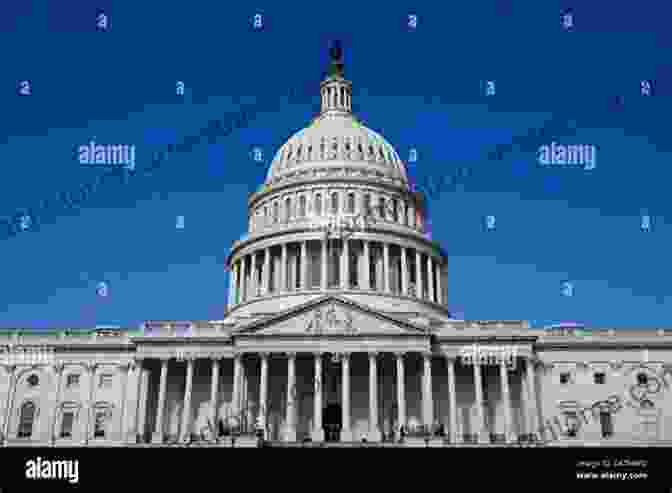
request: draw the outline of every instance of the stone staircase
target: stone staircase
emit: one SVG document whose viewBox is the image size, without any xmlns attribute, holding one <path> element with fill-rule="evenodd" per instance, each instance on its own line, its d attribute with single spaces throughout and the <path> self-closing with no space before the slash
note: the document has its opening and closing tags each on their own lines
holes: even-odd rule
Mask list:
<svg viewBox="0 0 672 493">
<path fill-rule="evenodd" d="M 514 443 L 510 444 L 500 443 L 463 443 L 455 444 L 433 441 L 428 444 L 420 440 L 408 440 L 404 443 L 389 442 L 379 443 L 347 442 L 297 442 L 269 441 L 264 443 L 262 447 L 269 448 L 438 448 L 528 448 L 535 447 L 586 448 L 597 447 L 608 448 L 661 447 L 672 447 L 672 441 L 652 441 L 648 442 L 632 441 L 619 441 L 591 442 L 567 441 L 528 443 Z M 229 439 L 217 443 L 209 442 L 162 444 L 129 444 L 124 446 L 139 448 L 256 448 L 260 445 L 256 440 L 238 440 L 234 443 Z"/>
</svg>

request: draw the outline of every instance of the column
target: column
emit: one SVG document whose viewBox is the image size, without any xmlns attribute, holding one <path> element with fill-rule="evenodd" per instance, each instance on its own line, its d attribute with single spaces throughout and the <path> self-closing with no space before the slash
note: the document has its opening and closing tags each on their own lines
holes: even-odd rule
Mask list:
<svg viewBox="0 0 672 493">
<path fill-rule="evenodd" d="M 506 365 L 506 358 L 501 358 L 499 363 L 500 377 L 502 392 L 505 417 L 505 437 L 508 443 L 511 443 L 515 441 L 515 437 L 513 431 L 511 406 L 509 382 L 508 381 L 508 373 Z"/>
<path fill-rule="evenodd" d="M 436 272 L 436 278 L 437 292 L 436 296 L 438 304 L 445 304 L 443 293 L 442 280 L 443 270 L 442 261 L 437 259 Z"/>
<path fill-rule="evenodd" d="M 318 442 L 324 441 L 324 433 L 322 421 L 322 383 L 321 379 L 322 373 L 322 353 L 315 353 L 315 364 L 314 387 L 315 391 L 314 396 L 314 427 L 312 435 L 313 441 Z"/>
<path fill-rule="evenodd" d="M 84 441 L 87 446 L 91 435 L 90 431 L 93 412 L 93 407 L 95 392 L 95 382 L 96 370 L 99 364 L 93 363 L 89 363 L 87 367 L 89 374 L 89 389 L 88 387 L 89 394 L 87 406 L 87 410 L 85 420 L 85 427 L 84 425 L 85 434 Z"/>
<path fill-rule="evenodd" d="M 189 441 L 192 429 L 191 422 L 191 413 L 192 391 L 193 382 L 194 358 L 187 358 L 186 363 L 186 378 L 185 391 L 183 403 L 182 432 L 181 441 Z"/>
<path fill-rule="evenodd" d="M 423 370 L 423 390 L 422 394 L 423 400 L 423 419 L 425 426 L 430 427 L 432 426 L 434 421 L 433 412 L 432 378 L 431 366 L 432 358 L 431 352 L 423 353 L 424 372 Z"/>
<path fill-rule="evenodd" d="M 478 420 L 476 425 L 479 443 L 485 443 L 489 442 L 489 437 L 486 429 L 485 428 L 485 421 L 483 405 L 482 382 L 481 377 L 480 358 L 478 354 L 475 354 L 473 360 L 473 364 L 475 388 L 476 397 L 477 415 Z"/>
<path fill-rule="evenodd" d="M 263 277 L 262 284 L 263 282 L 262 293 L 267 294 L 271 291 L 270 280 L 271 256 L 271 251 L 270 246 L 264 250 L 264 256 Z"/>
<path fill-rule="evenodd" d="M 341 353 L 342 383 L 341 387 L 342 393 L 342 427 L 340 440 L 343 442 L 349 442 L 353 440 L 350 418 L 350 353 Z"/>
<path fill-rule="evenodd" d="M 301 241 L 301 263 L 300 267 L 301 271 L 300 288 L 301 290 L 305 290 L 309 289 L 308 282 L 308 262 L 307 245 L 307 241 Z"/>
<path fill-rule="evenodd" d="M 242 366 L 241 361 L 242 357 L 242 353 L 238 353 L 234 355 L 233 387 L 233 406 L 233 415 L 236 420 L 236 425 L 242 425 L 242 408 L 241 404 L 242 398 L 241 394 Z"/>
<path fill-rule="evenodd" d="M 218 435 L 218 396 L 219 384 L 220 360 L 216 357 L 212 358 L 211 394 L 210 398 L 211 404 L 211 430 L 213 434 L 212 439 L 216 439 Z"/>
<path fill-rule="evenodd" d="M 241 417 L 241 424 L 245 430 L 249 430 L 252 419 L 252 416 L 250 415 L 249 396 L 248 388 L 249 384 L 248 371 L 245 365 L 245 358 L 244 355 L 241 359 L 241 365 L 240 369 L 241 379 L 240 388 L 241 402 L 240 406 L 241 412 L 240 419 Z"/>
<path fill-rule="evenodd" d="M 141 443 L 146 443 L 147 404 L 149 389 L 149 370 L 145 366 L 144 360 L 138 360 L 139 370 L 138 395 L 139 397 L 136 433 L 138 434 L 137 438 L 131 437 L 130 442 L 135 442 L 138 438 Z"/>
<path fill-rule="evenodd" d="M 259 398 L 260 404 L 259 415 L 261 418 L 261 424 L 264 431 L 264 439 L 268 439 L 267 432 L 268 390 L 268 360 L 269 354 L 264 352 L 259 354 L 261 361 Z"/>
<path fill-rule="evenodd" d="M 435 301 L 434 296 L 433 271 L 434 273 L 433 264 L 433 259 L 431 255 L 427 255 L 427 269 L 428 291 L 429 301 Z"/>
<path fill-rule="evenodd" d="M 61 396 L 63 383 L 62 380 L 64 365 L 63 363 L 56 363 L 53 367 L 55 373 L 57 377 L 56 394 L 54 403 L 53 408 L 53 413 L 52 417 L 50 443 L 51 441 L 52 446 L 57 437 L 57 431 L 56 427 L 58 420 Z"/>
<path fill-rule="evenodd" d="M 408 293 L 408 271 L 407 254 L 406 247 L 401 246 L 401 277 L 402 295 L 407 297 Z"/>
<path fill-rule="evenodd" d="M 233 261 L 229 270 L 229 283 L 228 302 L 229 308 L 233 306 L 235 302 L 235 270 Z"/>
<path fill-rule="evenodd" d="M 249 298 L 252 299 L 256 297 L 258 292 L 257 258 L 257 253 L 256 251 L 251 254 L 251 260 L 250 289 L 251 293 L 249 294 Z"/>
<path fill-rule="evenodd" d="M 119 415 L 118 440 L 121 444 L 126 437 L 125 414 L 127 411 L 127 397 L 129 385 L 131 377 L 131 369 L 135 367 L 134 362 L 127 362 L 119 365 L 118 369 L 124 374 L 122 388 L 121 407 Z"/>
<path fill-rule="evenodd" d="M 132 444 L 137 442 L 137 437 L 138 429 L 137 425 L 138 419 L 138 406 L 140 397 L 139 388 L 139 384 L 142 377 L 142 359 L 135 359 L 130 362 L 129 369 L 128 397 L 126 405 L 127 406 L 122 433 L 122 441 L 126 444 Z"/>
<path fill-rule="evenodd" d="M 450 437 L 451 443 L 461 443 L 457 428 L 457 404 L 456 393 L 455 370 L 454 363 L 455 365 L 455 358 L 447 357 L 448 380 L 449 398 L 449 415 Z"/>
<path fill-rule="evenodd" d="M 327 266 L 327 244 L 328 238 L 326 234 L 322 241 L 322 251 L 321 274 L 321 289 L 326 292 L 327 286 L 327 277 L 328 273 Z"/>
<path fill-rule="evenodd" d="M 239 302 L 243 302 L 247 300 L 248 296 L 247 275 L 248 270 L 246 267 L 248 263 L 248 256 L 241 257 L 240 266 L 239 287 Z"/>
<path fill-rule="evenodd" d="M 363 283 L 362 289 L 369 290 L 371 289 L 371 285 L 370 274 L 371 271 L 370 266 L 370 246 L 368 240 L 363 240 L 363 254 L 364 264 L 363 271 L 364 269 L 362 281 Z"/>
<path fill-rule="evenodd" d="M 416 261 L 415 265 L 416 269 L 416 294 L 417 298 L 422 299 L 422 285 L 423 287 L 422 278 L 422 261 L 421 263 L 422 256 L 419 250 L 416 250 Z"/>
<path fill-rule="evenodd" d="M 527 393 L 528 398 L 527 407 L 528 408 L 529 430 L 528 434 L 533 434 L 537 437 L 536 430 L 537 409 L 536 407 L 537 399 L 536 401 L 535 374 L 534 362 L 531 357 L 525 359 L 526 363 L 526 371 L 528 392 Z"/>
<path fill-rule="evenodd" d="M 406 414 L 405 391 L 405 380 L 404 359 L 405 353 L 401 352 L 396 354 L 397 372 L 397 389 L 398 411 L 398 427 L 404 426 L 406 429 Z M 399 437 L 400 437 L 398 429 L 397 431 Z"/>
<path fill-rule="evenodd" d="M 4 443 L 9 433 L 9 423 L 11 418 L 12 404 L 11 405 L 12 398 L 16 384 L 16 365 L 6 365 L 5 367 L 8 373 L 9 383 L 6 401 L 5 401 L 2 426 L 2 433 L 0 433 L 0 444 Z"/>
<path fill-rule="evenodd" d="M 384 257 L 384 267 L 383 271 L 384 279 L 384 289 L 386 293 L 391 293 L 390 282 L 390 260 L 389 247 L 389 243 L 385 242 L 383 243 Z"/>
<path fill-rule="evenodd" d="M 157 409 L 157 411 L 153 443 L 163 443 L 164 437 L 163 417 L 165 405 L 166 390 L 168 367 L 168 359 L 161 359 L 161 367 L 159 391 Z"/>
<path fill-rule="evenodd" d="M 378 423 L 378 402 L 377 361 L 377 353 L 371 352 L 369 355 L 369 433 L 368 440 L 372 442 L 377 442 L 381 441 L 381 435 Z"/>
<path fill-rule="evenodd" d="M 233 303 L 234 305 L 240 303 L 241 299 L 240 294 L 240 288 L 241 266 L 241 262 L 239 258 L 234 264 L 234 268 L 233 272 L 234 278 L 234 292 Z"/>
<path fill-rule="evenodd" d="M 295 405 L 296 393 L 296 353 L 291 352 L 287 353 L 288 361 L 287 401 L 286 416 L 286 422 L 285 441 L 290 442 L 296 441 L 296 409 Z"/>
<path fill-rule="evenodd" d="M 284 292 L 288 290 L 287 262 L 288 246 L 285 242 L 281 248 L 282 248 L 281 253 L 281 273 L 280 288 L 280 292 Z"/>
<path fill-rule="evenodd" d="M 343 245 L 341 259 L 341 285 L 343 290 L 349 289 L 349 266 L 349 240 L 344 236 L 342 240 Z"/>
</svg>

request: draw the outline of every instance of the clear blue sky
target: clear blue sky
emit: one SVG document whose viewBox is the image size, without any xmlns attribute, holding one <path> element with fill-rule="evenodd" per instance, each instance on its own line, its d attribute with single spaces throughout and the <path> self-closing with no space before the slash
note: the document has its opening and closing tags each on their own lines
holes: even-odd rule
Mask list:
<svg viewBox="0 0 672 493">
<path fill-rule="evenodd" d="M 228 283 L 223 263 L 233 241 L 245 232 L 247 194 L 262 182 L 265 170 L 250 161 L 251 146 L 262 146 L 267 161 L 291 134 L 306 126 L 319 107 L 318 83 L 326 68 L 329 41 L 338 37 L 343 42 L 347 77 L 353 81 L 355 106 L 365 123 L 392 143 L 405 160 L 413 146 L 421 158 L 409 171 L 416 176 L 437 176 L 459 166 L 472 166 L 473 176 L 460 191 L 446 191 L 431 200 L 433 236 L 449 254 L 449 308 L 471 319 L 526 319 L 535 325 L 574 320 L 595 327 L 672 327 L 669 252 L 672 241 L 670 192 L 670 58 L 669 11 L 661 2 L 641 1 L 627 9 L 603 9 L 604 2 L 498 2 L 464 2 L 448 7 L 429 2 L 374 7 L 362 2 L 291 6 L 270 2 L 242 8 L 229 2 L 51 2 L 24 1 L 6 6 L 0 19 L 0 42 L 4 47 L 0 86 L 0 218 L 91 180 L 96 170 L 80 168 L 72 151 L 93 137 L 100 143 L 137 145 L 137 167 L 145 167 L 153 150 L 178 141 L 235 108 L 230 97 L 239 94 L 246 101 L 314 83 L 310 99 L 260 116 L 247 128 L 187 154 L 174 155 L 154 176 L 106 186 L 76 212 L 60 212 L 38 228 L 0 242 L 0 328 L 69 328 L 111 324 L 135 327 L 147 319 L 220 319 L 224 313 Z M 534 152 L 517 153 L 495 162 L 484 157 L 491 148 L 561 115 L 576 121 L 576 136 L 558 136 L 557 142 L 598 145 L 597 166 L 594 171 L 537 169 Z M 96 9 L 103 8 L 111 19 L 108 33 L 94 32 Z M 560 30 L 560 11 L 574 6 L 574 32 Z M 641 79 L 654 79 L 654 97 L 644 98 L 638 94 Z M 16 95 L 18 80 L 30 79 L 33 96 L 21 98 Z M 651 214 L 655 231 L 645 234 L 639 230 L 641 212 Z M 496 80 L 497 96 L 486 99 L 481 93 L 485 79 Z M 264 15 L 265 30 L 252 33 L 251 18 L 257 11 Z M 574 281 L 574 297 L 563 297 L 559 286 L 565 278 Z M 497 231 L 484 232 L 483 216 L 496 215 Z M 174 95 L 176 80 L 185 81 L 188 93 L 182 101 Z M 101 298 L 95 293 L 98 281 L 110 283 L 109 297 Z M 406 26 L 409 12 L 420 16 L 417 30 L 410 33 Z M 622 94 L 625 106 L 617 111 L 608 101 Z M 176 216 L 185 216 L 185 229 L 176 229 Z"/>
</svg>

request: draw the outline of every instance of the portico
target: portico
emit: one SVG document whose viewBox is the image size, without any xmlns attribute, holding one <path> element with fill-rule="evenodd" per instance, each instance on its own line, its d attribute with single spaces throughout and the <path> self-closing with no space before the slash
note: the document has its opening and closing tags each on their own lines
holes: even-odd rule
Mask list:
<svg viewBox="0 0 672 493">
<path fill-rule="evenodd" d="M 519 345 L 519 354 L 506 356 L 501 350 L 505 345 L 487 344 L 479 352 L 459 341 L 440 340 L 423 328 L 412 323 L 377 313 L 353 302 L 335 296 L 326 296 L 319 300 L 253 324 L 236 333 L 219 355 L 209 348 L 183 355 L 166 346 L 155 369 L 157 384 L 152 398 L 157 402 L 146 407 L 155 411 L 146 421 L 153 423 L 153 442 L 162 443 L 169 438 L 171 427 L 165 421 L 165 410 L 175 407 L 167 403 L 166 381 L 170 366 L 183 374 L 184 383 L 172 399 L 181 403 L 181 413 L 177 416 L 180 441 L 199 431 L 193 412 L 194 367 L 197 362 L 211 371 L 200 371 L 200 379 L 207 378 L 210 403 L 207 407 L 209 421 L 250 434 L 261 428 L 267 440 L 291 442 L 300 441 L 400 441 L 403 425 L 405 437 L 421 436 L 425 429 L 431 436 L 454 443 L 503 441 L 512 442 L 520 435 L 535 429 L 534 400 L 526 387 L 534 379 L 533 364 L 521 365 L 527 358 L 524 344 Z M 511 383 L 516 380 L 516 403 L 511 400 Z M 224 385 L 232 391 L 223 397 L 219 390 Z M 501 416 L 493 420 L 491 411 L 497 411 Z M 527 420 L 513 420 L 514 414 Z M 499 378 L 489 378 L 497 372 Z"/>
</svg>

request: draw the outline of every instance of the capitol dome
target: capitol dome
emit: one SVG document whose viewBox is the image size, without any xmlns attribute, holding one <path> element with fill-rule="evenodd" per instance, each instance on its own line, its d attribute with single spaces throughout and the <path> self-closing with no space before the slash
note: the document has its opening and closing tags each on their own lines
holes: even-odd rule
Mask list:
<svg viewBox="0 0 672 493">
<path fill-rule="evenodd" d="M 352 112 L 352 83 L 344 77 L 340 49 L 332 49 L 329 73 L 320 85 L 321 105 L 320 112 L 307 127 L 295 133 L 277 150 L 262 187 L 248 197 L 248 230 L 234 243 L 227 260 L 227 268 L 231 270 L 229 309 L 241 318 L 274 313 L 332 294 L 386 313 L 408 314 L 433 313 L 441 317 L 447 316 L 447 257 L 440 245 L 427 234 L 425 200 L 422 193 L 412 190 L 404 164 L 395 150 L 382 136 L 366 127 Z"/>
</svg>

